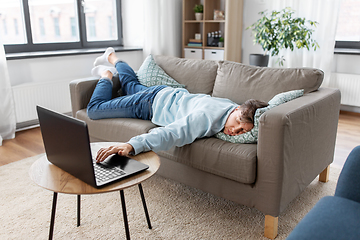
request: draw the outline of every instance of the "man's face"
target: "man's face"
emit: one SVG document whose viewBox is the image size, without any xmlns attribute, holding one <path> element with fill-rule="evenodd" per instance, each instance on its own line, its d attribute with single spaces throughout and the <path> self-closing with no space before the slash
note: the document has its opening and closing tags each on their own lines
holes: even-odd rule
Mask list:
<svg viewBox="0 0 360 240">
<path fill-rule="evenodd" d="M 241 117 L 241 112 L 238 107 L 230 114 L 225 124 L 223 132 L 228 135 L 233 136 L 242 134 L 247 132 L 251 130 L 254 126 L 252 123 L 248 123 L 242 122 L 240 121 Z"/>
</svg>

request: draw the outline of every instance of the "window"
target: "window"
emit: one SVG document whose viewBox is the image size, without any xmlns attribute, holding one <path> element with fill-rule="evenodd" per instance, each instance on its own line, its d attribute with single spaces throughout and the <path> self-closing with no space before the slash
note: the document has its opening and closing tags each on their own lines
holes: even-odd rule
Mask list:
<svg viewBox="0 0 360 240">
<path fill-rule="evenodd" d="M 18 20 L 16 19 L 14 19 L 14 25 L 15 35 L 17 35 L 18 37 L 19 33 L 18 24 Z"/>
<path fill-rule="evenodd" d="M 45 30 L 44 19 L 43 18 L 39 18 L 39 22 L 40 36 L 43 37 L 45 36 Z"/>
<path fill-rule="evenodd" d="M 87 16 L 88 34 L 88 38 L 89 40 L 93 40 L 96 39 L 96 34 L 95 17 L 93 16 L 89 16 L 88 18 Z"/>
<path fill-rule="evenodd" d="M 70 18 L 71 28 L 71 37 L 73 37 L 73 38 L 78 36 L 77 32 L 78 34 L 76 19 L 73 17 Z"/>
<path fill-rule="evenodd" d="M 6 53 L 72 49 L 88 48 L 92 47 L 121 46 L 122 42 L 120 0 L 0 0 L 0 32 L 5 48 Z M 112 32 L 109 36 L 109 28 Z"/>
<path fill-rule="evenodd" d="M 337 28 L 336 37 L 336 48 L 360 48 L 360 0 L 342 0 L 341 2 Z"/>
<path fill-rule="evenodd" d="M 60 38 L 61 34 L 60 36 L 60 32 L 59 19 L 60 18 L 57 17 L 53 18 L 54 26 L 54 31 L 55 37 L 56 37 Z"/>
</svg>

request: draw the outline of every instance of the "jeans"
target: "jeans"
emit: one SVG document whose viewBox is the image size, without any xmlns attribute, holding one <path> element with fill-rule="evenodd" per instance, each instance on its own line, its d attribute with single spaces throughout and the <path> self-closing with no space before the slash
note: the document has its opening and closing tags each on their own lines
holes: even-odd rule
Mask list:
<svg viewBox="0 0 360 240">
<path fill-rule="evenodd" d="M 137 118 L 147 120 L 151 120 L 153 112 L 152 111 L 152 104 L 155 97 L 158 92 L 167 86 L 163 85 L 148 87 L 140 84 L 134 71 L 127 63 L 120 61 L 115 64 L 115 66 L 119 74 L 119 79 L 124 96 L 111 99 L 112 95 L 112 82 L 107 79 L 102 78 L 98 82 L 87 107 L 87 113 L 89 117 L 94 120 L 108 118 Z"/>
</svg>

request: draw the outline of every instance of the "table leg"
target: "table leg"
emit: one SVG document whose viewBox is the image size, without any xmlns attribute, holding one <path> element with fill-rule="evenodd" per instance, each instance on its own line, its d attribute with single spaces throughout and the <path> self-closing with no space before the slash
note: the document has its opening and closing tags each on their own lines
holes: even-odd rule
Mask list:
<svg viewBox="0 0 360 240">
<path fill-rule="evenodd" d="M 147 207 L 144 195 L 143 190 L 141 183 L 139 184 L 138 185 L 139 189 L 143 205 L 145 214 L 147 221 L 149 229 L 153 229 L 152 228 L 149 215 L 147 208 Z"/>
<path fill-rule="evenodd" d="M 127 216 L 126 210 L 125 199 L 123 190 L 120 190 L 120 194 L 122 206 L 123 215 L 125 228 L 126 235 L 126 239 L 129 240 L 130 240 L 130 235 Z"/>
<path fill-rule="evenodd" d="M 53 198 L 52 210 L 51 217 L 50 227 L 49 236 L 49 240 L 52 240 L 53 236 L 54 225 L 55 217 L 56 208 L 57 200 L 57 194 L 59 193 L 55 192 L 54 191 Z"/>
<path fill-rule="evenodd" d="M 81 226 L 80 225 L 80 219 L 81 203 L 81 195 L 77 195 L 77 227 Z"/>
</svg>

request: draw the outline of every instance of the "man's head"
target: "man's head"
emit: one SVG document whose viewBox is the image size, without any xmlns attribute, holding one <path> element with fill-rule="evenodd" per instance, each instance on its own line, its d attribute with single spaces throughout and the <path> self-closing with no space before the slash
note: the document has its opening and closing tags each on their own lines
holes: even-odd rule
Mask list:
<svg viewBox="0 0 360 240">
<path fill-rule="evenodd" d="M 248 100 L 244 103 L 236 108 L 229 116 L 225 124 L 223 131 L 226 134 L 232 136 L 239 135 L 249 131 L 254 127 L 254 116 L 255 112 L 258 108 L 262 108 L 267 106 L 269 105 L 265 102 L 262 101 L 252 99 Z"/>
</svg>

